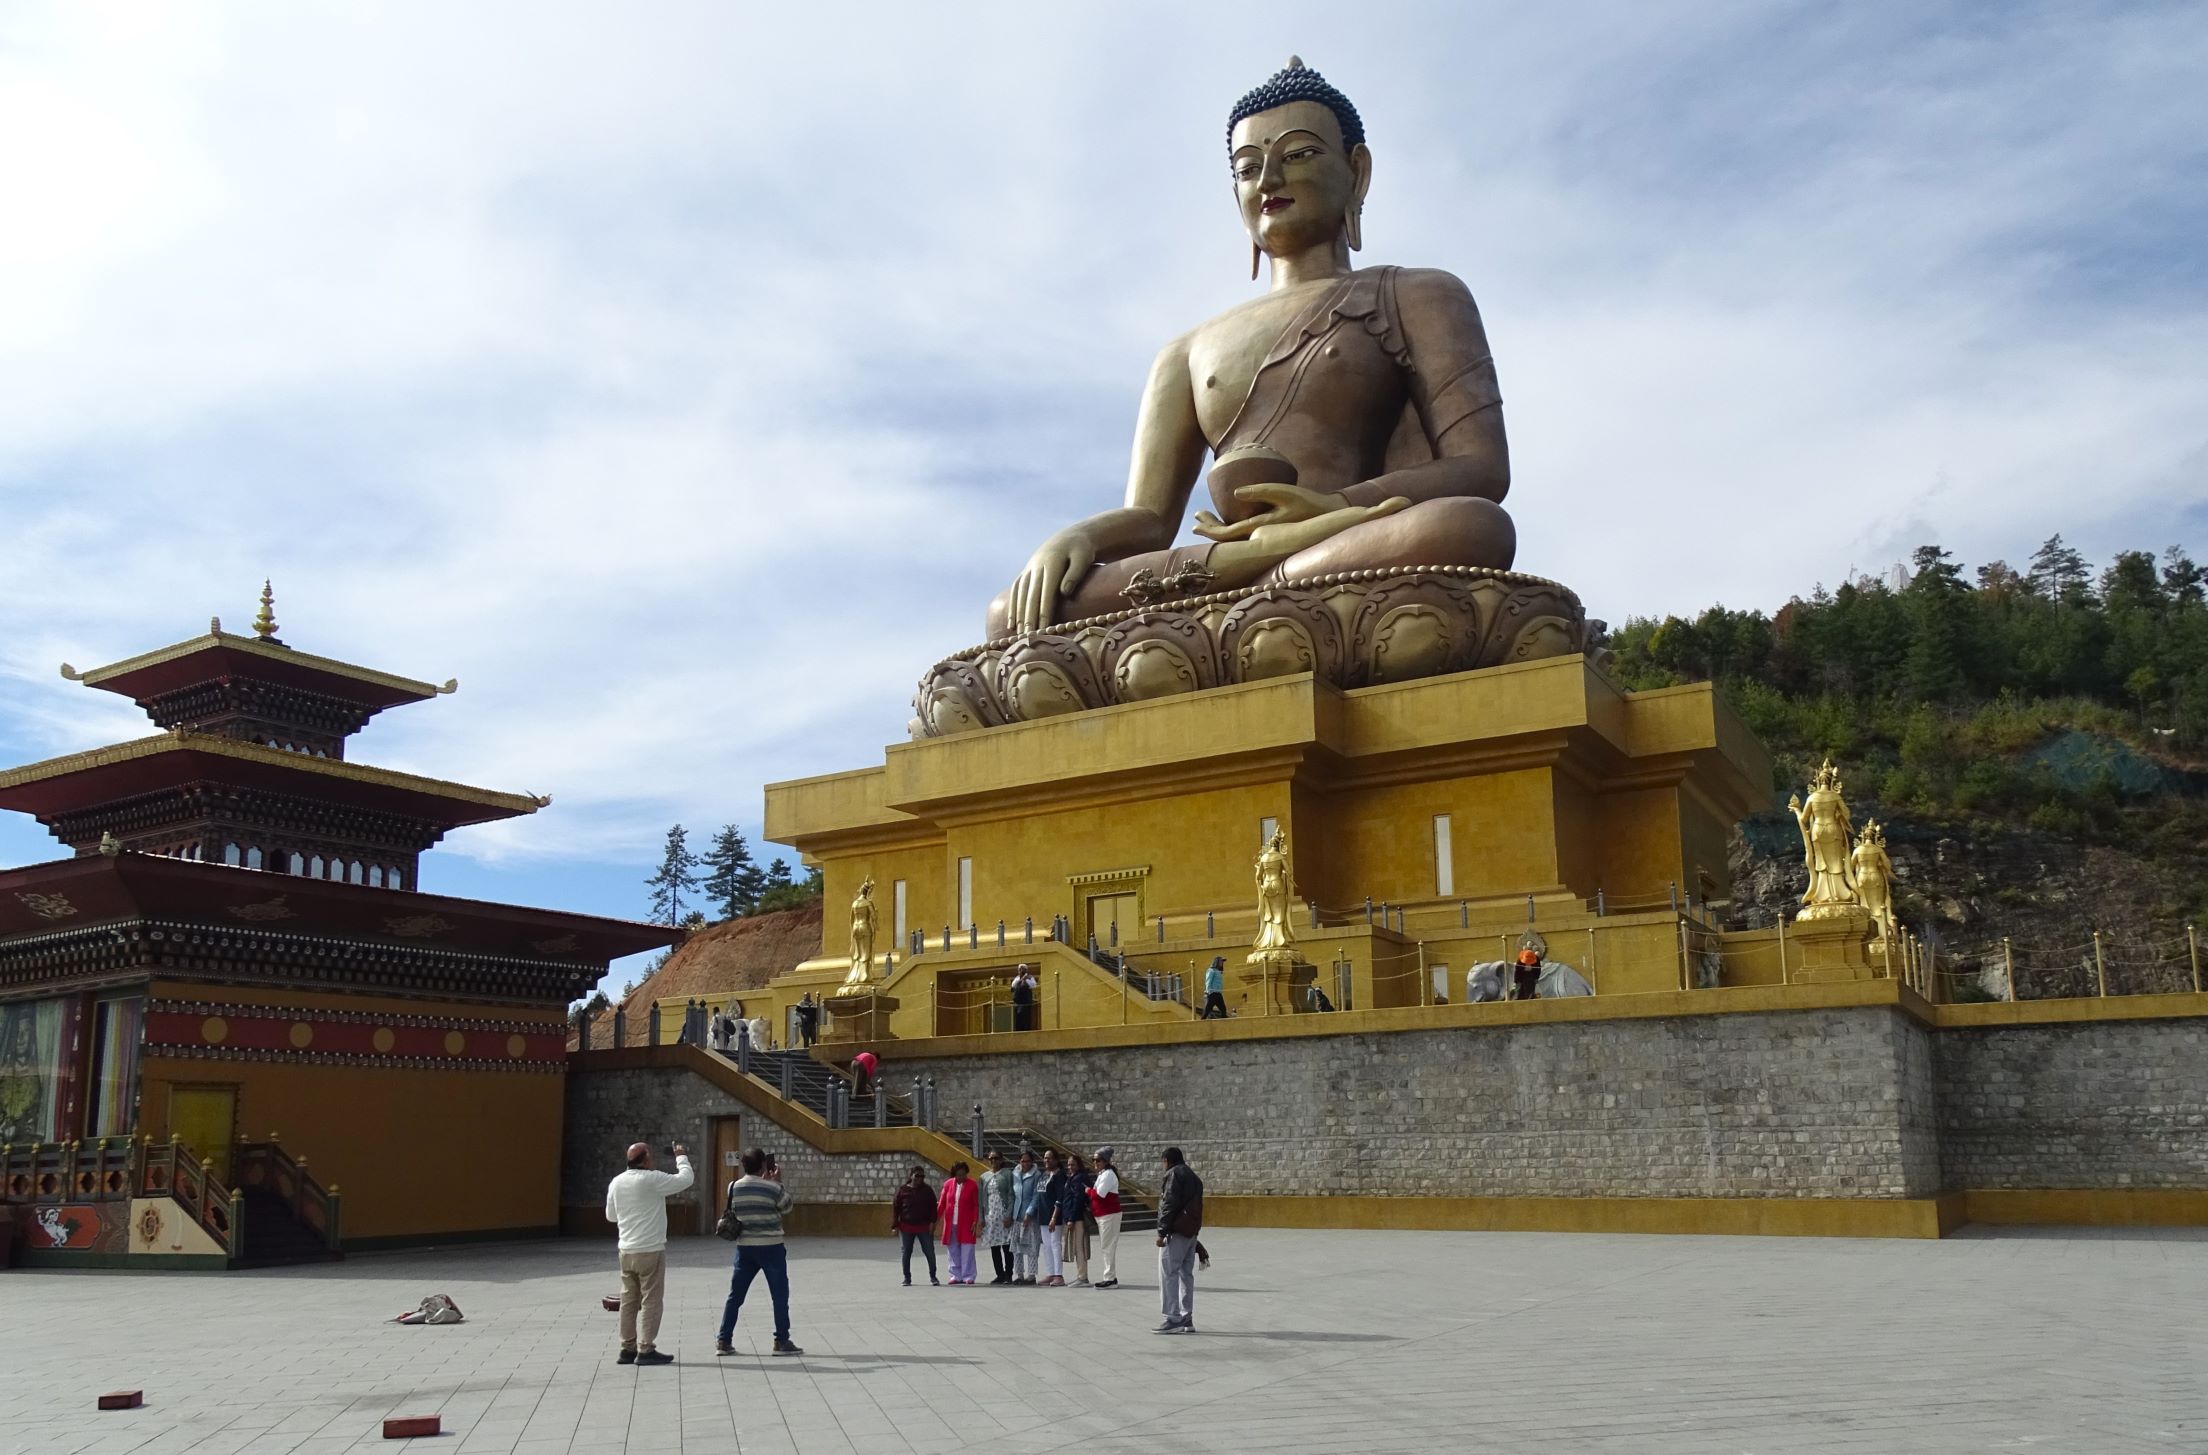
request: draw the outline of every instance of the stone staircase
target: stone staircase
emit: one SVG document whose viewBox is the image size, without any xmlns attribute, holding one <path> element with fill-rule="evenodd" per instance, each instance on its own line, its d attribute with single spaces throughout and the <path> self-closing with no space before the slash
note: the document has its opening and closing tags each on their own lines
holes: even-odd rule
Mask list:
<svg viewBox="0 0 2208 1455">
<path fill-rule="evenodd" d="M 847 1113 L 846 1127 L 876 1127 L 877 1102 L 881 1103 L 881 1126 L 918 1127 L 923 1123 L 911 1099 L 887 1090 L 888 1077 L 866 1094 L 852 1091 L 852 1077 L 801 1049 L 746 1052 L 743 1062 L 752 1078 L 834 1126 L 830 1102 L 833 1087 L 844 1087 Z M 1047 1148 L 1067 1160 L 1076 1149 L 1037 1129 L 1025 1126 L 982 1131 L 981 1156 L 996 1150 L 1011 1164 L 1024 1146 L 1039 1156 Z M 1122 1172 L 1123 1232 L 1153 1232 L 1156 1226 L 1155 1196 L 1127 1181 Z M 951 1140 L 971 1147 L 971 1130 L 943 1132 Z M 714 1052 L 732 1065 L 739 1063 L 735 1053 Z"/>
</svg>

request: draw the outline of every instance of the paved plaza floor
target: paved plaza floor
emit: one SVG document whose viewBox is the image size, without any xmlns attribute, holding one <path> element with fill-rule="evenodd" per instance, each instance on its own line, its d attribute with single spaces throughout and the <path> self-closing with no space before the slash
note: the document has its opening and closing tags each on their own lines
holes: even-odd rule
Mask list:
<svg viewBox="0 0 2208 1455">
<path fill-rule="evenodd" d="M 899 1287 L 892 1241 L 799 1240 L 791 1248 L 799 1359 L 771 1359 L 763 1282 L 737 1331 L 738 1358 L 713 1356 L 714 1325 L 727 1282 L 722 1244 L 686 1239 L 671 1257 L 666 1368 L 617 1367 L 611 1245 L 565 1242 L 364 1256 L 333 1266 L 238 1275 L 0 1272 L 0 1451 L 56 1455 L 346 1451 L 645 1452 L 1343 1452 L 1382 1451 L 1619 1452 L 2208 1451 L 2208 1237 L 2194 1232 L 1980 1231 L 1939 1243 L 1906 1241 L 1216 1230 L 1193 1338 L 1156 1336 L 1155 1250 L 1130 1243 L 1121 1290 Z M 433 1291 L 452 1294 L 468 1315 L 459 1327 L 402 1327 L 384 1321 Z M 441 1413 L 448 1435 L 404 1445 L 379 1439 L 384 1416 Z M 95 1413 L 98 1393 L 143 1387 L 143 1411 Z"/>
</svg>

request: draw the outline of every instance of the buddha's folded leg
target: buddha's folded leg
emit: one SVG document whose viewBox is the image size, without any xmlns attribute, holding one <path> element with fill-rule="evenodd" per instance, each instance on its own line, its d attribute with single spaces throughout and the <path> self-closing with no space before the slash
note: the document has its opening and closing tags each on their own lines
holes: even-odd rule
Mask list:
<svg viewBox="0 0 2208 1455">
<path fill-rule="evenodd" d="M 1147 570 L 1161 581 L 1190 563 L 1203 564 L 1210 558 L 1215 546 L 1207 541 L 1162 551 L 1146 552 L 1114 561 L 1097 563 L 1086 572 L 1074 589 L 1059 598 L 1053 616 L 1054 623 L 1061 624 L 1129 609 L 1137 604 L 1122 594 L 1138 571 Z M 993 598 L 986 615 L 989 641 L 1011 634 L 1009 617 L 1010 589 Z"/>
<path fill-rule="evenodd" d="M 1280 562 L 1265 578 L 1268 583 L 1282 583 L 1361 570 L 1397 567 L 1468 566 L 1507 570 L 1515 558 L 1515 530 L 1508 513 L 1495 503 L 1478 497 L 1445 497 L 1418 502 L 1397 513 L 1355 525 Z"/>
</svg>

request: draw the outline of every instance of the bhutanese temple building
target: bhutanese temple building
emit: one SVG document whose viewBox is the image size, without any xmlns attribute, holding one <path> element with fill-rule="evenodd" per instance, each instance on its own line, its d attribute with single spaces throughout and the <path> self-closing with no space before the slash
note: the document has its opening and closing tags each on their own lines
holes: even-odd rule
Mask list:
<svg viewBox="0 0 2208 1455">
<path fill-rule="evenodd" d="M 280 640 L 266 589 L 253 636 L 221 630 L 66 678 L 132 698 L 162 731 L 155 735 L 0 772 L 0 808 L 34 815 L 71 855 L 0 872 L 0 1245 L 27 1261 L 100 1263 L 151 1257 L 208 1267 L 316 1256 L 369 1246 L 556 1232 L 568 1005 L 593 987 L 614 958 L 671 944 L 678 933 L 659 926 L 423 893 L 418 859 L 452 829 L 535 813 L 551 801 L 367 766 L 346 756 L 350 739 L 378 713 L 455 690 L 301 652 Z"/>
</svg>

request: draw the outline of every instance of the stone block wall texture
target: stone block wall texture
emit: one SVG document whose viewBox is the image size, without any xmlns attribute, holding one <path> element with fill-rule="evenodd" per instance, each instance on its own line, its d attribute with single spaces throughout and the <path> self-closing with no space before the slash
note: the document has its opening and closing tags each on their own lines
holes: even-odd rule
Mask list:
<svg viewBox="0 0 2208 1455">
<path fill-rule="evenodd" d="M 1109 1141 L 1138 1183 L 1154 1183 L 1159 1150 L 1177 1143 L 1218 1195 L 1922 1197 L 1940 1190 L 1931 1032 L 1890 1007 L 1442 1030 L 890 1061 L 883 1070 L 894 1087 L 916 1073 L 936 1076 L 943 1125 L 962 1130 L 978 1100 L 992 1129 L 1027 1125 L 1084 1149 Z"/>
<path fill-rule="evenodd" d="M 1950 1188 L 2208 1189 L 2208 1020 L 2174 1019 L 1944 1030 L 1936 1040 L 1941 1155 L 1945 1181 Z"/>
<path fill-rule="evenodd" d="M 607 1183 L 623 1169 L 626 1146 L 638 1140 L 649 1142 L 663 1169 L 673 1167 L 666 1150 L 675 1140 L 687 1144 L 701 1179 L 729 1180 L 741 1173 L 703 1164 L 712 1156 L 711 1120 L 718 1117 L 740 1116 L 742 1143 L 770 1151 L 782 1166 L 785 1182 L 800 1203 L 888 1203 L 910 1164 L 907 1159 L 887 1154 L 824 1155 L 696 1074 L 678 1069 L 624 1069 L 568 1075 L 561 1203 L 569 1207 L 602 1207 Z M 678 1199 L 711 1206 L 698 1187 Z"/>
</svg>

